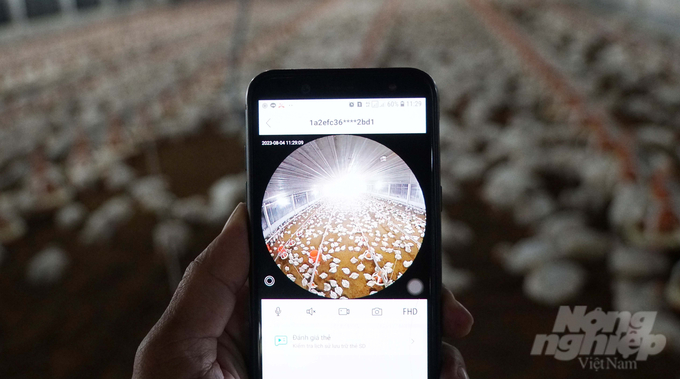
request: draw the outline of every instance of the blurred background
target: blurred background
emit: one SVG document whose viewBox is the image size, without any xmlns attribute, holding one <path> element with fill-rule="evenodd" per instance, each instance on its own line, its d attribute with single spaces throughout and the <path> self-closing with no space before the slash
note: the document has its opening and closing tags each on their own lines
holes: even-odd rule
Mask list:
<svg viewBox="0 0 680 379">
<path fill-rule="evenodd" d="M 137 345 L 162 313 L 184 268 L 217 235 L 234 205 L 244 198 L 244 96 L 249 79 L 270 68 L 414 66 L 431 73 L 440 88 L 442 149 L 444 282 L 476 317 L 473 333 L 456 343 L 466 358 L 471 378 L 679 378 L 680 363 L 680 3 L 676 0 L 375 0 L 212 0 L 208 1 L 136 0 L 0 0 L 0 378 L 129 378 Z M 587 305 L 589 310 L 658 311 L 654 332 L 668 337 L 666 349 L 631 370 L 588 370 L 575 361 L 529 355 L 535 336 L 551 332 L 559 305 Z"/>
</svg>

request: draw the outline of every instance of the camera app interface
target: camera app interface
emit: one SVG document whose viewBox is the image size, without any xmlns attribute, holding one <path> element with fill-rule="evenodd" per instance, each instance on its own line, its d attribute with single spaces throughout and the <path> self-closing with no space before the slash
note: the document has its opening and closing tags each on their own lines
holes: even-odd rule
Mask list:
<svg viewBox="0 0 680 379">
<path fill-rule="evenodd" d="M 425 98 L 390 99 L 266 100 L 258 103 L 259 135 L 255 157 L 262 187 L 260 217 L 262 241 L 256 253 L 263 264 L 258 268 L 262 298 L 261 310 L 263 378 L 295 378 L 307 374 L 322 375 L 327 378 L 366 377 L 377 376 L 427 378 L 427 324 L 428 258 L 426 198 L 420 180 L 428 183 L 431 158 L 426 132 Z"/>
</svg>

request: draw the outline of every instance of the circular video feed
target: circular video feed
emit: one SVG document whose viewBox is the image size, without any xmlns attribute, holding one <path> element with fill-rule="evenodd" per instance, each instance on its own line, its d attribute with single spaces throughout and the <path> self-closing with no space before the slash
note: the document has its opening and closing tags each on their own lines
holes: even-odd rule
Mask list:
<svg viewBox="0 0 680 379">
<path fill-rule="evenodd" d="M 412 264 L 422 244 L 426 225 L 426 211 L 422 190 L 412 171 L 398 155 L 382 144 L 366 138 L 347 135 L 338 135 L 319 138 L 298 148 L 283 161 L 272 176 L 266 189 L 262 206 L 262 228 L 268 250 L 277 265 L 289 279 L 310 292 L 328 298 L 358 298 L 374 294 L 398 280 Z"/>
</svg>

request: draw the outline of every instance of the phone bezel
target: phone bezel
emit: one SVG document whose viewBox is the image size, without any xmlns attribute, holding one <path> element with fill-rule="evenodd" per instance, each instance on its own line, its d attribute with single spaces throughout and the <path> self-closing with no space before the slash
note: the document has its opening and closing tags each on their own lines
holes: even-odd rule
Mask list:
<svg viewBox="0 0 680 379">
<path fill-rule="evenodd" d="M 376 69 L 325 69 L 273 70 L 262 73 L 253 79 L 248 88 L 246 99 L 246 164 L 248 183 L 253 183 L 252 171 L 253 149 L 250 144 L 258 137 L 258 100 L 358 98 L 389 98 L 422 97 L 426 98 L 427 131 L 431 145 L 432 159 L 430 178 L 432 184 L 429 196 L 432 200 L 428 212 L 428 222 L 433 222 L 432 235 L 433 252 L 429 270 L 433 283 L 428 300 L 428 378 L 438 378 L 440 374 L 441 350 L 441 237 L 440 217 L 441 201 L 439 135 L 439 111 L 437 89 L 435 83 L 429 75 L 420 70 L 412 68 L 380 68 Z M 250 285 L 250 376 L 258 379 L 262 377 L 261 328 L 260 298 L 257 285 Z M 251 247 L 250 278 L 255 277 L 255 256 L 252 252 L 253 240 L 253 231 L 258 229 L 259 215 L 253 215 L 260 205 L 253 203 L 252 189 L 247 187 L 247 202 L 251 231 L 249 236 Z"/>
</svg>

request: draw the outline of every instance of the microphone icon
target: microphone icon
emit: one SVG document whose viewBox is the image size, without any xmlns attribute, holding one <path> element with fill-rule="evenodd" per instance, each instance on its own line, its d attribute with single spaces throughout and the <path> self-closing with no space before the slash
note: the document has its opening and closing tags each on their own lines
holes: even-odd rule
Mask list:
<svg viewBox="0 0 680 379">
<path fill-rule="evenodd" d="M 281 311 L 280 306 L 279 308 L 278 306 L 275 310 L 275 312 L 278 318 L 279 315 L 280 317 Z"/>
</svg>

